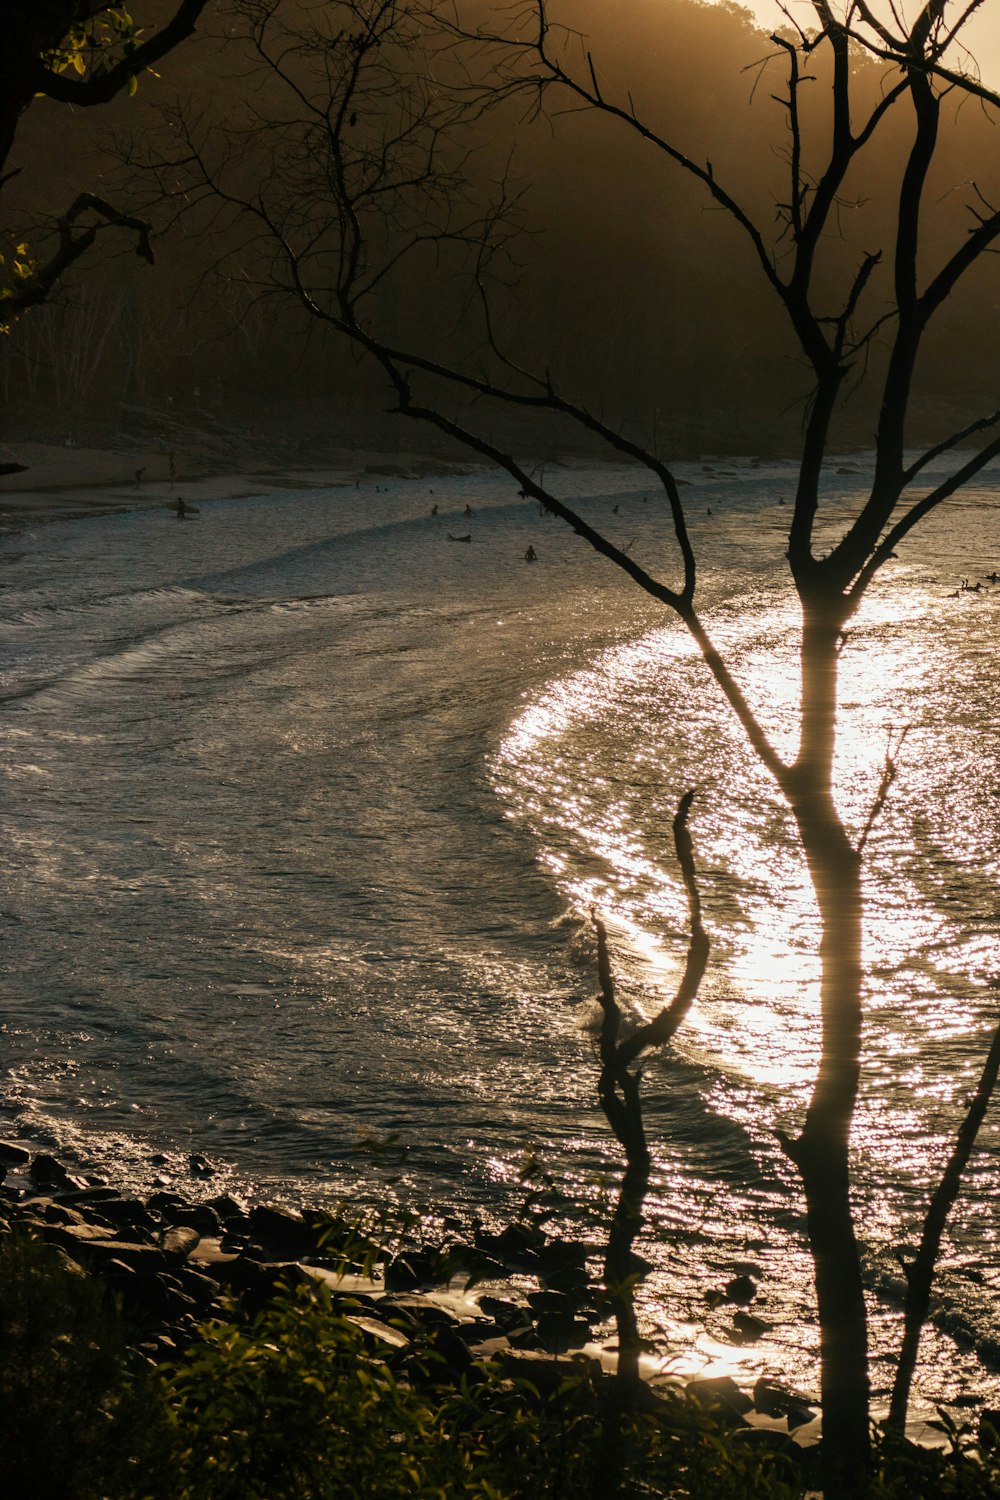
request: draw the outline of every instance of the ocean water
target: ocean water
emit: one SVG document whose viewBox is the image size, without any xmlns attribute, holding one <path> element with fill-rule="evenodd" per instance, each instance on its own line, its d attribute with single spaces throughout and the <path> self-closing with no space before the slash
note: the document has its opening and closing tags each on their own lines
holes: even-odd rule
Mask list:
<svg viewBox="0 0 1000 1500">
<path fill-rule="evenodd" d="M 654 1265 L 642 1291 L 643 1326 L 682 1367 L 778 1373 L 814 1383 L 816 1343 L 800 1193 L 774 1136 L 800 1119 L 817 1055 L 817 917 L 788 816 L 679 625 L 502 477 L 486 472 L 430 479 L 370 475 L 355 486 L 208 504 L 182 524 L 166 509 L 35 527 L 2 539 L 0 750 L 5 856 L 0 918 L 0 1124 L 136 1187 L 185 1175 L 187 1152 L 206 1152 L 220 1169 L 212 1183 L 296 1204 L 352 1197 L 504 1220 L 524 1201 L 523 1162 L 535 1158 L 565 1196 L 573 1231 L 601 1239 L 620 1161 L 595 1099 L 593 907 L 608 921 L 622 1000 L 641 1017 L 670 998 L 684 955 L 684 901 L 671 850 L 671 820 L 681 792 L 698 787 L 691 823 L 713 949 L 703 990 L 673 1047 L 645 1066 L 643 1090 L 655 1166 L 640 1251 Z M 1000 586 L 955 592 L 1000 566 L 1000 511 L 992 475 L 951 503 L 906 544 L 872 590 L 844 649 L 836 795 L 849 824 L 864 827 L 889 743 L 905 728 L 898 777 L 866 850 L 868 1004 L 863 1095 L 855 1130 L 857 1193 L 881 1389 L 897 1339 L 902 1276 L 894 1252 L 911 1244 L 997 1018 L 1000 749 L 996 655 Z M 782 464 L 723 461 L 684 466 L 705 619 L 779 748 L 790 754 L 795 737 L 797 610 L 780 557 L 792 472 Z M 994 1106 L 950 1227 L 919 1386 L 925 1401 L 996 1399 L 1000 1390 L 1000 1105 Z M 677 581 L 668 516 L 640 468 L 550 468 L 549 482 L 660 578 Z M 734 1343 L 729 1310 L 709 1310 L 704 1293 L 749 1266 L 762 1289 L 754 1308 L 771 1328 L 753 1347 Z M 863 458 L 832 464 L 823 516 L 833 539 L 865 479 Z"/>
</svg>

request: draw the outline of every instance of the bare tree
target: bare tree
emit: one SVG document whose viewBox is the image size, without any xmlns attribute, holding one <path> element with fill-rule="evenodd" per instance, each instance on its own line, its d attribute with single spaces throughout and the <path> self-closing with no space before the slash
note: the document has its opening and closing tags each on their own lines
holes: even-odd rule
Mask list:
<svg viewBox="0 0 1000 1500">
<path fill-rule="evenodd" d="M 600 66 L 580 41 L 550 23 L 547 0 L 530 0 L 472 23 L 455 7 L 379 0 L 287 7 L 278 0 L 234 0 L 266 84 L 257 112 L 228 137 L 178 117 L 160 169 L 194 202 L 201 195 L 245 224 L 262 260 L 261 283 L 284 289 L 315 319 L 351 341 L 383 369 L 400 415 L 438 430 L 508 473 L 522 492 L 564 523 L 685 624 L 713 680 L 793 813 L 821 919 L 821 1060 L 801 1129 L 781 1142 L 802 1179 L 820 1327 L 825 1489 L 828 1499 L 863 1494 L 870 1464 L 868 1338 L 861 1260 L 851 1201 L 850 1131 L 859 1089 L 864 988 L 862 858 L 869 827 L 852 832 L 837 809 L 833 785 L 839 663 L 847 628 L 877 573 L 923 518 L 935 512 L 1000 454 L 1000 411 L 976 415 L 912 455 L 908 419 L 924 340 L 957 287 L 1000 238 L 1000 211 L 971 189 L 967 231 L 931 265 L 924 246 L 931 176 L 948 123 L 948 93 L 973 94 L 992 110 L 1000 100 L 948 61 L 975 4 L 928 0 L 908 27 L 893 6 L 885 25 L 866 0 L 849 0 L 843 12 L 813 0 L 814 29 L 775 33 L 765 67 L 783 115 L 785 180 L 773 225 L 756 221 L 710 164 L 687 153 L 602 84 Z M 697 602 L 698 565 L 679 484 L 652 436 L 642 443 L 501 347 L 490 289 L 511 221 L 511 194 L 484 208 L 466 186 L 470 131 L 491 110 L 519 107 L 527 117 L 588 110 L 648 150 L 651 169 L 688 179 L 743 237 L 767 293 L 798 345 L 809 389 L 795 495 L 782 545 L 801 610 L 798 745 L 793 758 L 781 756 L 705 626 Z M 517 452 L 493 436 L 490 411 L 543 415 L 583 430 L 644 468 L 669 509 L 676 546 L 676 578 L 668 582 L 596 529 Z M 822 540 L 821 482 L 838 406 L 851 382 L 877 386 L 876 458 L 870 487 L 833 546 Z M 385 290 L 406 263 L 469 274 L 478 333 L 459 355 L 401 333 Z M 890 119 L 902 140 L 886 241 L 846 260 L 837 224 L 841 206 Z M 855 78 L 861 53 L 881 64 L 880 90 L 859 93 Z M 626 1086 L 612 1049 L 605 1060 L 605 1103 Z"/>
<path fill-rule="evenodd" d="M 640 1102 L 641 1070 L 638 1065 L 649 1050 L 667 1045 L 683 1022 L 705 974 L 710 942 L 702 922 L 692 843 L 687 824 L 694 793 L 690 790 L 682 797 L 673 824 L 675 850 L 688 900 L 690 936 L 687 958 L 675 998 L 650 1021 L 623 1034 L 623 1015 L 617 998 L 604 923 L 594 914 L 592 918 L 597 938 L 602 1022 L 599 1035 L 600 1075 L 597 1094 L 603 1111 L 626 1157 L 626 1169 L 611 1229 L 605 1267 L 605 1280 L 615 1312 L 619 1343 L 618 1371 L 626 1380 L 637 1378 L 641 1345 L 634 1310 L 631 1257 L 633 1244 L 642 1222 L 642 1208 L 648 1186 L 651 1161 Z"/>
</svg>

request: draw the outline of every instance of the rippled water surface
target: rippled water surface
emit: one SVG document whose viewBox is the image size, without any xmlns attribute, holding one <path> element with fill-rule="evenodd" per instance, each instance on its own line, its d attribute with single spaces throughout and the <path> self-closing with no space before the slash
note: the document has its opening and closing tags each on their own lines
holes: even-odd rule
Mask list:
<svg viewBox="0 0 1000 1500">
<path fill-rule="evenodd" d="M 207 505 L 191 523 L 157 511 L 40 527 L 5 540 L 0 758 L 6 840 L 1 1025 L 6 1123 L 126 1179 L 148 1183 L 152 1153 L 208 1152 L 236 1186 L 312 1203 L 352 1189 L 509 1216 L 523 1198 L 518 1163 L 532 1149 L 598 1235 L 618 1159 L 595 1101 L 591 1032 L 595 975 L 586 912 L 597 906 L 611 928 L 622 997 L 647 1016 L 670 996 L 683 956 L 684 900 L 672 859 L 670 825 L 680 792 L 698 786 L 692 822 L 713 949 L 704 989 L 671 1052 L 647 1065 L 643 1086 L 656 1166 L 642 1251 L 655 1265 L 644 1292 L 644 1321 L 692 1361 L 814 1375 L 800 1195 L 773 1133 L 796 1125 L 817 1050 L 817 914 L 787 815 L 678 625 L 495 475 L 398 480 Z M 918 1210 L 979 1070 L 997 1006 L 1000 749 L 996 663 L 1000 586 L 954 595 L 958 581 L 998 567 L 1000 506 L 989 486 L 958 499 L 891 563 L 853 626 L 843 654 L 837 798 L 848 823 L 865 826 L 890 738 L 906 728 L 895 786 L 866 848 L 869 995 L 864 1093 L 855 1131 L 859 1204 L 880 1350 L 895 1340 L 901 1275 L 892 1253 L 919 1233 Z M 781 465 L 717 464 L 684 470 L 702 568 L 699 598 L 713 634 L 783 754 L 795 743 L 797 616 L 780 561 L 790 475 Z M 995 1106 L 952 1226 L 922 1387 L 929 1398 L 998 1389 L 1000 1137 Z M 555 487 L 653 571 L 672 581 L 669 525 L 639 469 L 560 470 Z M 733 1346 L 726 1313 L 706 1311 L 704 1291 L 752 1265 L 772 1332 L 752 1349 Z M 359 1143 L 392 1132 L 409 1153 L 391 1184 Z M 832 478 L 828 503 L 831 538 L 861 474 Z"/>
</svg>

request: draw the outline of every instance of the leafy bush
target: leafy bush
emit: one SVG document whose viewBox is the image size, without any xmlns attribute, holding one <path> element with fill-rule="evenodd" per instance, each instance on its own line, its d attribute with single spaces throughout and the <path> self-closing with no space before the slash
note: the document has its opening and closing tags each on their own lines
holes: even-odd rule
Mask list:
<svg viewBox="0 0 1000 1500">
<path fill-rule="evenodd" d="M 544 1398 L 528 1383 L 506 1380 L 497 1369 L 475 1367 L 461 1384 L 412 1384 L 408 1371 L 433 1376 L 434 1351 L 404 1362 L 372 1357 L 364 1331 L 334 1304 L 324 1288 L 286 1294 L 245 1327 L 231 1321 L 208 1326 L 201 1344 L 183 1362 L 161 1373 L 162 1395 L 173 1427 L 172 1496 L 182 1500 L 380 1500 L 384 1497 L 521 1497 L 698 1495 L 699 1500 L 740 1500 L 763 1496 L 791 1500 L 801 1489 L 778 1478 L 774 1462 L 725 1441 L 713 1419 L 694 1404 L 676 1396 L 653 1415 L 608 1410 L 586 1369 L 567 1361 L 565 1377 Z"/>
<path fill-rule="evenodd" d="M 125 1493 L 131 1485 L 130 1471 L 142 1447 L 148 1449 L 160 1420 L 155 1405 L 151 1410 L 138 1362 L 127 1353 L 125 1331 L 116 1309 L 99 1285 L 64 1256 L 16 1225 L 0 1239 L 0 1493 L 12 1500 L 72 1500 Z"/>
<path fill-rule="evenodd" d="M 408 1323 L 409 1348 L 395 1350 L 364 1322 L 363 1309 L 334 1299 L 323 1286 L 288 1291 L 250 1320 L 234 1304 L 227 1318 L 206 1324 L 185 1358 L 152 1372 L 127 1349 L 127 1330 L 100 1285 L 24 1231 L 0 1239 L 0 1494 L 13 1500 L 461 1500 L 612 1500 L 797 1500 L 816 1486 L 797 1454 L 772 1451 L 771 1435 L 726 1431 L 712 1415 L 681 1394 L 631 1403 L 614 1382 L 595 1382 L 586 1364 L 565 1363 L 565 1374 L 542 1392 L 494 1367 L 474 1365 L 457 1385 L 432 1337 L 423 1344 Z M 879 1446 L 871 1500 L 996 1500 L 1000 1493 L 1000 1445 L 989 1433 L 974 1451 L 967 1433 L 951 1427 L 951 1452 L 930 1452 L 888 1439 Z"/>
</svg>

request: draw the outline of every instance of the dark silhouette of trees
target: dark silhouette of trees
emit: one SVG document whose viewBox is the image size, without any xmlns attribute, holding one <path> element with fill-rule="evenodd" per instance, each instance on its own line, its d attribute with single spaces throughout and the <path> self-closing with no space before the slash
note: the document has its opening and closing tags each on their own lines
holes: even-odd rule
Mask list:
<svg viewBox="0 0 1000 1500">
<path fill-rule="evenodd" d="M 20 122 L 29 105 L 38 97 L 82 108 L 104 105 L 124 91 L 135 91 L 139 77 L 192 34 L 208 0 L 179 0 L 170 16 L 148 37 L 142 29 L 143 14 L 134 16 L 111 0 L 7 0 L 0 23 L 0 191 L 20 169 L 8 166 Z M 23 241 L 0 252 L 0 311 L 5 322 L 47 298 L 63 274 L 91 248 L 101 231 L 110 227 L 133 234 L 137 255 L 152 263 L 148 225 L 93 193 L 83 192 L 63 211 L 55 215 L 57 247 L 40 263 Z"/>
<path fill-rule="evenodd" d="M 638 1066 L 648 1050 L 667 1045 L 685 1018 L 705 974 L 710 942 L 703 926 L 692 843 L 687 824 L 694 793 L 690 791 L 682 797 L 673 824 L 674 845 L 688 901 L 690 936 L 685 966 L 673 1001 L 642 1027 L 626 1028 L 616 993 L 605 926 L 595 914 L 592 918 L 597 940 L 602 1020 L 599 1036 L 600 1071 L 598 1096 L 603 1112 L 626 1157 L 626 1168 L 610 1231 L 605 1264 L 605 1282 L 616 1320 L 619 1344 L 618 1375 L 625 1381 L 638 1379 L 641 1341 L 635 1316 L 633 1294 L 635 1278 L 632 1257 L 633 1244 L 641 1224 L 651 1165 L 640 1099 L 641 1073 Z"/>
<path fill-rule="evenodd" d="M 527 0 L 512 11 L 361 0 L 318 6 L 236 0 L 256 62 L 259 104 L 228 132 L 177 116 L 172 146 L 160 158 L 161 181 L 212 203 L 243 236 L 262 290 L 279 291 L 382 368 L 400 416 L 429 426 L 509 473 L 522 494 L 562 521 L 687 626 L 708 671 L 792 811 L 821 916 L 821 1062 L 800 1130 L 781 1141 L 803 1184 L 820 1328 L 827 1500 L 864 1494 L 870 1460 L 867 1314 L 851 1195 L 850 1131 L 859 1089 L 864 994 L 862 860 L 868 831 L 845 826 L 832 787 L 839 663 L 848 627 L 875 576 L 913 530 L 1000 455 L 1000 411 L 977 413 L 913 453 L 910 407 L 923 353 L 954 292 L 1000 241 L 1000 210 L 973 184 L 966 189 L 968 218 L 949 244 L 928 235 L 943 144 L 953 129 L 955 99 L 972 95 L 992 111 L 997 96 L 953 65 L 954 45 L 973 6 L 928 0 L 908 27 L 895 8 L 850 0 L 844 13 L 813 0 L 814 30 L 782 30 L 765 43 L 760 82 L 782 113 L 785 134 L 773 221 L 754 218 L 720 170 L 656 128 L 627 93 L 611 88 L 582 39 L 552 22 L 548 0 Z M 647 153 L 649 177 L 667 193 L 679 178 L 695 185 L 725 231 L 741 237 L 767 296 L 798 348 L 807 394 L 794 498 L 781 544 L 801 610 L 801 686 L 796 753 L 783 758 L 709 634 L 697 603 L 698 565 L 680 487 L 654 433 L 638 438 L 508 347 L 497 287 L 511 271 L 519 202 L 512 175 L 498 162 L 492 202 L 473 191 L 468 167 L 477 125 L 510 118 L 559 120 L 561 112 L 585 112 Z M 643 467 L 671 516 L 677 553 L 672 574 L 660 575 L 595 529 L 498 430 L 510 414 L 567 424 Z M 872 392 L 876 460 L 869 488 L 836 541 L 825 534 L 821 486 L 840 404 L 858 383 Z M 425 324 L 390 294 L 403 268 L 443 289 L 434 303 L 443 324 L 459 271 L 469 290 L 458 339 Z M 841 233 L 841 216 L 869 190 L 865 165 L 887 136 L 892 179 L 880 183 L 879 240 L 855 249 Z M 630 1093 L 607 993 L 601 1100 L 621 1140 Z"/>
</svg>

